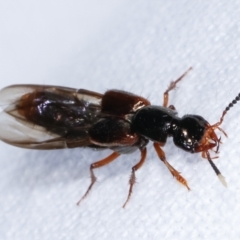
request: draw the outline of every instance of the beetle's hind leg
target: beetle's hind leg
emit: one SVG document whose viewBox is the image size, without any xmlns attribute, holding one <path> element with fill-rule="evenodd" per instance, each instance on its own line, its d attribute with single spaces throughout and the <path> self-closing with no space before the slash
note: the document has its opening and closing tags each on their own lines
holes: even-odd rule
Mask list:
<svg viewBox="0 0 240 240">
<path fill-rule="evenodd" d="M 161 161 L 163 161 L 163 162 L 166 166 L 173 176 L 174 177 L 175 177 L 177 181 L 184 185 L 189 191 L 190 189 L 188 185 L 187 182 L 184 177 L 181 176 L 179 172 L 170 165 L 166 159 L 164 151 L 162 150 L 160 145 L 159 143 L 155 143 L 153 144 L 156 151 Z"/>
<path fill-rule="evenodd" d="M 96 181 L 97 179 L 94 173 L 93 169 L 101 167 L 106 165 L 113 161 L 118 157 L 120 156 L 120 154 L 116 152 L 113 152 L 112 154 L 105 158 L 101 160 L 90 165 L 90 170 L 91 182 L 87 190 L 83 196 L 77 203 L 78 206 L 82 201 L 85 197 L 86 198 Z"/>
<path fill-rule="evenodd" d="M 190 67 L 187 71 L 176 80 L 171 82 L 167 90 L 164 92 L 164 96 L 163 107 L 168 107 L 169 96 L 169 92 L 174 89 L 175 89 L 178 82 L 180 81 L 187 75 L 190 70 L 192 70 L 192 67 Z"/>
<path fill-rule="evenodd" d="M 146 147 L 141 150 L 141 158 L 139 162 L 134 166 L 132 168 L 132 172 L 130 176 L 129 183 L 130 184 L 128 196 L 123 206 L 124 209 L 126 205 L 130 199 L 132 193 L 133 187 L 133 186 L 136 182 L 136 178 L 135 173 L 143 164 L 145 161 L 147 153 L 147 151 Z"/>
</svg>

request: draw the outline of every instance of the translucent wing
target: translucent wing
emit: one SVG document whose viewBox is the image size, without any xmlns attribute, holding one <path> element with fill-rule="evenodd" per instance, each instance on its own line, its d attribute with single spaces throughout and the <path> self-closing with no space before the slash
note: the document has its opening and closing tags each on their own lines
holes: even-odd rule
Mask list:
<svg viewBox="0 0 240 240">
<path fill-rule="evenodd" d="M 88 130 L 98 118 L 100 111 L 100 106 L 102 94 L 82 89 L 76 89 L 64 87 L 43 85 L 13 85 L 0 90 L 0 105 L 4 108 L 0 115 L 0 140 L 12 145 L 25 148 L 40 149 L 70 148 L 74 147 L 91 146 L 88 136 Z"/>
</svg>

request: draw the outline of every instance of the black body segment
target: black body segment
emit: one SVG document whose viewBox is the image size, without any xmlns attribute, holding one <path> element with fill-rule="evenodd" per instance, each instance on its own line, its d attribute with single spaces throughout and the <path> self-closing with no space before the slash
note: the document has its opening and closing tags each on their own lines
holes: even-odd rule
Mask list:
<svg viewBox="0 0 240 240">
<path fill-rule="evenodd" d="M 101 119 L 92 126 L 89 130 L 89 136 L 91 140 L 92 143 L 102 146 L 106 146 L 110 147 L 117 146 L 125 146 L 134 145 L 138 140 L 140 136 L 139 136 L 131 130 L 131 124 L 125 120 L 123 119 L 119 119 L 115 117 L 107 117 Z"/>
<path fill-rule="evenodd" d="M 173 120 L 178 120 L 177 113 L 169 108 L 165 108 L 160 106 L 146 106 L 137 111 L 133 118 L 132 123 L 132 127 L 134 131 L 152 141 L 155 141 L 161 143 L 165 143 L 168 137 L 172 131 L 172 124 Z"/>
<path fill-rule="evenodd" d="M 178 123 L 178 124 L 175 130 L 173 130 L 173 140 L 176 146 L 177 146 L 186 151 L 193 153 L 195 153 L 197 148 L 201 142 L 202 139 L 206 131 L 208 124 L 208 123 L 203 117 L 196 115 L 186 115 L 182 117 L 182 118 Z"/>
</svg>

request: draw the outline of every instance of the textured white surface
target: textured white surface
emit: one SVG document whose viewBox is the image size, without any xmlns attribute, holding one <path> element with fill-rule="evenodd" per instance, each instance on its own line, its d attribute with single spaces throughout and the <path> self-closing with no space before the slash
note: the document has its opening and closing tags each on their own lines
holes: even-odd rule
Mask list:
<svg viewBox="0 0 240 240">
<path fill-rule="evenodd" d="M 5 1 L 0 4 L 0 87 L 17 83 L 55 84 L 103 92 L 110 88 L 122 89 L 139 94 L 151 100 L 152 104 L 162 104 L 162 94 L 171 80 L 175 79 L 191 66 L 195 69 L 179 84 L 178 89 L 170 93 L 170 103 L 175 105 L 180 116 L 189 113 L 202 115 L 211 123 L 217 122 L 224 108 L 237 94 L 240 90 L 240 2 L 235 0 L 185 1 L 114 1 L 47 1 L 35 2 L 24 0 L 22 1 Z M 46 240 L 79 239 L 83 240 L 98 239 L 240 239 L 240 171 L 239 127 L 240 103 L 228 113 L 222 126 L 230 138 L 222 137 L 222 143 L 220 150 L 220 158 L 215 161 L 228 183 L 228 189 L 222 186 L 208 163 L 198 154 L 191 155 L 176 148 L 170 139 L 164 149 L 168 159 L 175 168 L 179 170 L 188 181 L 192 191 L 188 191 L 177 183 L 158 159 L 150 143 L 146 164 L 137 173 L 138 184 L 134 188 L 133 195 L 126 209 L 121 208 L 127 196 L 130 169 L 139 160 L 139 153 L 123 156 L 110 165 L 96 171 L 98 182 L 86 200 L 78 208 L 75 204 L 86 189 L 90 181 L 88 169 L 91 163 L 107 155 L 110 151 L 96 152 L 86 149 L 80 149 L 56 151 L 34 151 L 15 148 L 0 142 L 0 239 L 11 240 L 23 239 Z"/>
</svg>

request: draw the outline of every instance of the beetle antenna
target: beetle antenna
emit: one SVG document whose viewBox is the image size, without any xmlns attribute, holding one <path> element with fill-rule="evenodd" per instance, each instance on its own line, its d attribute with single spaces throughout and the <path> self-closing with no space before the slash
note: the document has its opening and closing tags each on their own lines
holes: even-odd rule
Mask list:
<svg viewBox="0 0 240 240">
<path fill-rule="evenodd" d="M 214 128 L 213 129 L 217 128 L 218 129 L 222 132 L 223 132 L 226 137 L 227 137 L 227 135 L 224 131 L 224 130 L 219 127 L 222 123 L 224 119 L 224 117 L 226 114 L 230 109 L 231 108 L 239 101 L 240 101 L 240 92 L 235 98 L 235 99 L 230 102 L 223 112 L 221 117 L 219 121 L 220 122 L 218 122 L 210 127 Z"/>
<path fill-rule="evenodd" d="M 226 114 L 230 109 L 231 108 L 239 101 L 240 101 L 240 92 L 235 98 L 235 99 L 230 102 L 223 112 L 218 125 L 220 125 L 223 121 L 224 117 Z"/>
<path fill-rule="evenodd" d="M 227 182 L 226 184 L 225 178 L 221 173 L 219 169 L 217 167 L 213 162 L 208 151 L 206 151 L 206 153 L 208 161 L 216 174 L 222 184 L 226 187 L 227 187 Z"/>
</svg>

